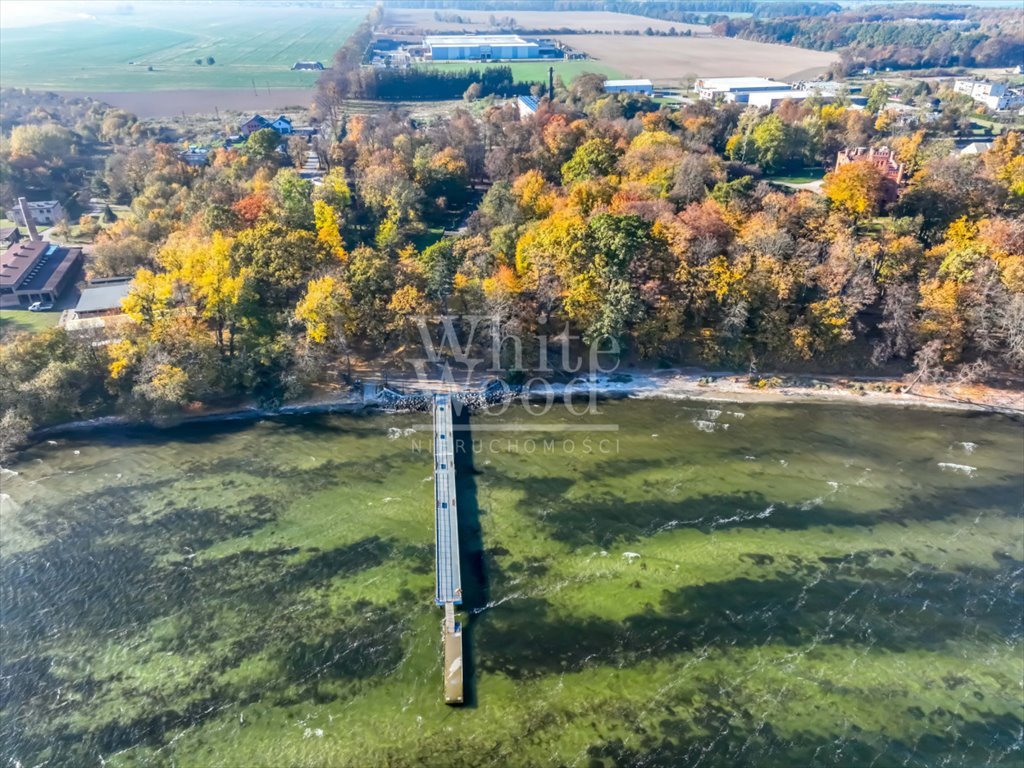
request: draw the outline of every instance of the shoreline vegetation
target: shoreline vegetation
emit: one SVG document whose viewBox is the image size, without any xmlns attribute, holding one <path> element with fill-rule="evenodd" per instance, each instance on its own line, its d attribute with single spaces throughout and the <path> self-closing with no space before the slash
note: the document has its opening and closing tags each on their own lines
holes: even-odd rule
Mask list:
<svg viewBox="0 0 1024 768">
<path fill-rule="evenodd" d="M 12 126 L 0 154 L 9 192 L 46 189 L 46 199 L 68 200 L 69 215 L 93 238 L 85 279 L 133 276 L 121 308 L 126 319 L 85 333 L 56 328 L 11 336 L 0 366 L 0 457 L 41 427 L 113 414 L 141 423 L 165 424 L 242 403 L 269 405 L 333 397 L 353 355 L 380 368 L 424 349 L 427 318 L 460 318 L 444 328 L 441 345 L 464 336 L 473 353 L 495 350 L 495 371 L 551 370 L 546 338 L 578 339 L 593 350 L 607 339 L 646 370 L 683 361 L 710 370 L 799 370 L 908 375 L 908 382 L 1019 383 L 1024 363 L 1024 133 L 1005 130 L 984 154 L 960 154 L 954 141 L 973 130 L 974 101 L 945 82 L 921 82 L 898 91 L 899 98 L 937 112 L 934 120 L 906 123 L 888 106 L 893 93 L 883 81 L 872 86 L 863 109 L 841 93 L 833 100 L 786 101 L 771 111 L 700 101 L 666 105 L 645 94 L 607 93 L 600 74 L 547 84 L 532 116 L 485 96 L 513 79 L 510 71 L 488 70 L 477 83 L 435 76 L 433 86 L 460 91 L 464 103 L 424 120 L 405 110 L 350 111 L 353 96 L 401 97 L 411 75 L 362 66 L 379 8 L 349 38 L 320 77 L 311 112 L 290 117 L 319 128 L 311 140 L 265 127 L 223 147 L 214 138 L 201 166 L 187 163 L 182 132 L 91 101 L 4 88 L 5 125 Z M 840 158 L 855 158 L 825 176 L 820 194 L 784 189 L 765 180 L 832 166 Z M 785 392 L 786 380 L 762 374 L 753 387 L 739 378 L 733 389 L 777 390 L 798 397 L 834 386 L 817 380 Z M 858 398 L 900 387 L 875 383 L 850 386 Z"/>
<path fill-rule="evenodd" d="M 795 403 L 848 404 L 915 409 L 985 412 L 1024 418 L 1024 391 L 962 384 L 913 383 L 906 378 L 772 373 L 753 375 L 688 368 L 673 368 L 601 375 L 571 384 L 551 384 L 555 399 L 596 394 L 600 399 L 625 398 L 750 403 L 791 404 Z M 156 423 L 120 414 L 48 426 L 33 432 L 30 445 L 50 436 L 118 426 L 160 429 L 200 423 L 322 413 L 371 411 L 398 412 L 409 410 L 399 402 L 393 406 L 376 400 L 366 401 L 357 386 L 345 387 L 322 388 L 306 397 L 270 408 L 251 402 L 225 407 L 202 407 Z M 442 390 L 465 394 L 480 394 L 495 378 L 477 377 L 465 385 L 446 385 L 439 380 L 419 380 L 397 376 L 389 378 L 386 387 L 407 396 Z M 546 388 L 530 391 L 531 400 L 548 397 Z M 510 390 L 509 397 L 514 400 L 525 396 L 522 390 Z"/>
</svg>

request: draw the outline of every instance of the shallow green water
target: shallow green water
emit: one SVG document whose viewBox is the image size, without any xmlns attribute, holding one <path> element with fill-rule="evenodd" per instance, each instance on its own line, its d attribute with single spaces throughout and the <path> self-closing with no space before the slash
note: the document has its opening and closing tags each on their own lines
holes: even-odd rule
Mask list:
<svg viewBox="0 0 1024 768">
<path fill-rule="evenodd" d="M 471 704 L 455 710 L 441 704 L 440 611 L 433 606 L 432 469 L 428 416 L 321 416 L 192 426 L 165 432 L 94 431 L 39 445 L 3 476 L 0 760 L 6 765 L 216 766 L 529 765 L 614 766 L 1018 766 L 1023 758 L 1024 449 L 1020 423 L 1002 417 L 817 405 L 747 405 L 629 399 L 601 404 L 601 414 L 574 418 L 561 407 L 541 418 L 515 408 L 501 417 L 474 416 L 459 471 Z"/>
</svg>

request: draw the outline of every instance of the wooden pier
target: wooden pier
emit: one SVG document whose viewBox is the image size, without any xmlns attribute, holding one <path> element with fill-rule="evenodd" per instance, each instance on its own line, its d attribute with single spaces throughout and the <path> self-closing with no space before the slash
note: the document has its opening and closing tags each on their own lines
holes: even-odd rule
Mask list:
<svg viewBox="0 0 1024 768">
<path fill-rule="evenodd" d="M 462 704 L 464 700 L 462 629 L 455 616 L 455 606 L 462 603 L 462 596 L 456 491 L 455 458 L 451 395 L 439 394 L 434 397 L 433 412 L 434 436 L 436 584 L 435 603 L 445 609 L 442 624 L 442 641 L 444 652 L 444 684 L 445 702 L 449 704 Z"/>
</svg>

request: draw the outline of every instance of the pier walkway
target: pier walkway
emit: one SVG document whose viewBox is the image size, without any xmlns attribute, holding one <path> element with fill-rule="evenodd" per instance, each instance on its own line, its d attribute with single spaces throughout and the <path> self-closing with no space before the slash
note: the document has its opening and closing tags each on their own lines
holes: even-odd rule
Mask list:
<svg viewBox="0 0 1024 768">
<path fill-rule="evenodd" d="M 435 603 L 445 609 L 442 624 L 442 639 L 444 655 L 445 702 L 451 704 L 463 704 L 463 672 L 462 627 L 455 617 L 455 606 L 462 603 L 462 592 L 456 491 L 455 456 L 451 396 L 447 394 L 436 394 L 433 405 L 434 439 L 436 583 Z"/>
</svg>

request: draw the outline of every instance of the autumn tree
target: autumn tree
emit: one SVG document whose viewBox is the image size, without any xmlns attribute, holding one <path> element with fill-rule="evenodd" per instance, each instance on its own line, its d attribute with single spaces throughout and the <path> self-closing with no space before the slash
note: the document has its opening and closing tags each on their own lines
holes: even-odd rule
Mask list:
<svg viewBox="0 0 1024 768">
<path fill-rule="evenodd" d="M 304 325 L 309 341 L 316 344 L 325 344 L 340 336 L 347 297 L 342 286 L 334 277 L 329 275 L 309 281 L 306 292 L 295 308 L 295 318 Z"/>
<path fill-rule="evenodd" d="M 561 172 L 563 184 L 568 184 L 609 174 L 615 167 L 617 156 L 613 146 L 608 139 L 596 138 L 583 143 L 574 153 L 571 159 L 562 166 Z"/>
<path fill-rule="evenodd" d="M 260 162 L 275 161 L 277 157 L 277 149 L 281 142 L 280 136 L 273 128 L 265 128 L 252 132 L 246 140 L 243 150 L 246 155 L 255 161 Z"/>
<path fill-rule="evenodd" d="M 823 184 L 824 192 L 832 205 L 858 219 L 867 219 L 877 214 L 882 204 L 885 179 L 882 171 L 869 161 L 857 160 L 843 165 L 827 175 Z"/>
</svg>

